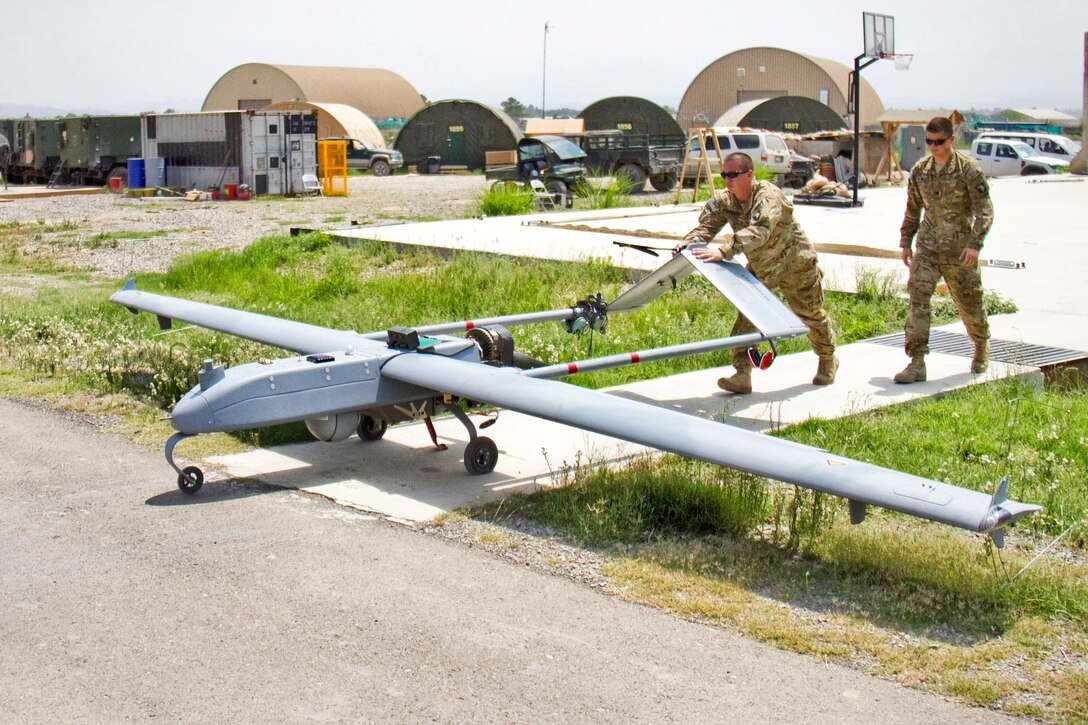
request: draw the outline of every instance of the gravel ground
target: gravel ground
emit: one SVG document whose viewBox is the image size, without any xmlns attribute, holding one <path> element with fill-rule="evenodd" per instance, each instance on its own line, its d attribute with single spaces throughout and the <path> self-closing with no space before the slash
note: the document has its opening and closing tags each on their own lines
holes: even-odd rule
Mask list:
<svg viewBox="0 0 1088 725">
<path fill-rule="evenodd" d="M 307 197 L 271 200 L 193 202 L 167 197 L 132 198 L 114 194 L 43 196 L 44 187 L 9 186 L 8 193 L 26 192 L 17 199 L 0 201 L 0 224 L 41 224 L 43 230 L 24 236 L 23 253 L 53 257 L 81 269 L 113 279 L 136 272 L 163 271 L 177 254 L 217 248 L 241 248 L 264 236 L 283 233 L 291 227 L 332 228 L 397 220 L 413 221 L 463 218 L 473 214 L 477 195 L 484 191 L 488 183 L 483 175 L 410 175 L 379 178 L 367 175 L 349 177 L 348 197 Z M 98 235 L 125 232 L 159 232 L 156 236 L 140 239 L 104 238 Z M 674 194 L 650 192 L 636 197 L 639 203 L 671 201 Z"/>
<path fill-rule="evenodd" d="M 348 197 L 312 197 L 270 200 L 195 202 L 163 197 L 133 198 L 112 194 L 37 196 L 29 191 L 44 188 L 11 186 L 7 193 L 27 191 L 25 196 L 0 204 L 0 224 L 41 224 L 44 231 L 31 235 L 24 244 L 24 253 L 52 256 L 64 262 L 107 277 L 120 277 L 134 272 L 163 271 L 177 254 L 217 248 L 241 248 L 263 236 L 284 233 L 289 227 L 332 227 L 371 223 L 393 219 L 459 219 L 472 213 L 476 195 L 486 188 L 483 175 L 418 176 L 403 175 L 381 178 L 368 175 L 349 177 Z M 119 232 L 162 232 L 161 236 L 139 239 L 104 239 L 96 235 Z"/>
</svg>

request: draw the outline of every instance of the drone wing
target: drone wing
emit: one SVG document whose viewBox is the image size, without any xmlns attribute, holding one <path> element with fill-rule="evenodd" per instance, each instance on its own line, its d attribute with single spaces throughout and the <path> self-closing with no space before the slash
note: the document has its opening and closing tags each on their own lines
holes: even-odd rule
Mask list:
<svg viewBox="0 0 1088 725">
<path fill-rule="evenodd" d="M 674 288 L 682 279 L 697 271 L 725 296 L 761 333 L 772 338 L 787 337 L 807 332 L 805 324 L 743 266 L 734 262 L 707 262 L 695 257 L 689 249 L 684 249 L 659 268 L 622 293 L 608 305 L 610 313 L 639 309 L 663 293 Z"/>
<path fill-rule="evenodd" d="M 973 531 L 992 531 L 1036 510 L 1037 506 L 1005 500 L 1002 492 L 993 496 L 839 456 L 819 449 L 565 383 L 529 378 L 511 369 L 468 363 L 435 355 L 408 353 L 389 359 L 382 368 L 383 376 L 498 406 L 575 427 L 847 498 L 851 503 L 852 518 L 858 523 L 864 516 L 864 505 L 874 505 Z"/>
<path fill-rule="evenodd" d="M 134 280 L 130 279 L 121 290 L 111 295 L 110 300 L 133 311 L 144 311 L 157 315 L 161 328 L 169 329 L 171 320 L 178 320 L 202 327 L 303 354 L 320 353 L 345 349 L 349 346 L 363 344 L 357 332 L 346 330 L 337 330 L 275 317 L 136 290 Z"/>
</svg>

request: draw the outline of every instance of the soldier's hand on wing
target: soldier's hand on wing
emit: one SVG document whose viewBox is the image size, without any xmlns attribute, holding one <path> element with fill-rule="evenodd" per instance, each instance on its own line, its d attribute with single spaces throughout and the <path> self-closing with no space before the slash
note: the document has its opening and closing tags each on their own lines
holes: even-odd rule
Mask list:
<svg viewBox="0 0 1088 725">
<path fill-rule="evenodd" d="M 913 255 L 910 247 L 901 247 L 901 257 L 904 264 L 908 269 L 911 265 Z"/>
<path fill-rule="evenodd" d="M 960 256 L 960 262 L 965 266 L 970 267 L 977 266 L 978 262 L 978 250 L 969 247 L 965 247 Z"/>
<path fill-rule="evenodd" d="M 733 251 L 731 246 L 727 248 L 724 245 L 720 247 L 711 247 L 707 246 L 693 247 L 691 251 L 694 256 L 704 261 L 716 262 L 730 259 L 733 255 Z"/>
</svg>

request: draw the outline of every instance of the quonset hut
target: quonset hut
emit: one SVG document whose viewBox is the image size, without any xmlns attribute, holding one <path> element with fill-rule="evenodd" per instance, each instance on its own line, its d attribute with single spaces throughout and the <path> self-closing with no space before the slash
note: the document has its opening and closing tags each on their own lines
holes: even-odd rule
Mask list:
<svg viewBox="0 0 1088 725">
<path fill-rule="evenodd" d="M 797 96 L 813 99 L 827 106 L 839 117 L 846 115 L 850 68 L 835 61 L 777 48 L 757 47 L 734 51 L 713 62 L 697 75 L 684 94 L 676 117 L 682 128 L 711 124 L 729 109 L 743 102 L 785 96 Z M 860 120 L 863 128 L 876 122 L 885 109 L 874 88 L 862 76 L 860 88 Z"/>
<path fill-rule="evenodd" d="M 643 98 L 631 96 L 616 96 L 599 100 L 584 108 L 579 115 L 585 121 L 585 131 L 608 130 L 620 130 L 626 133 L 656 136 L 674 136 L 679 139 L 678 143 L 683 143 L 684 131 L 673 117 L 658 104 Z"/>
<path fill-rule="evenodd" d="M 419 166 L 429 157 L 441 157 L 441 164 L 464 166 L 470 169 L 483 169 L 485 165 L 485 152 L 515 150 L 523 134 L 514 120 L 501 110 L 470 100 L 444 100 L 429 105 L 411 117 L 400 131 L 395 142 L 395 149 L 401 152 L 406 164 Z"/>
<path fill-rule="evenodd" d="M 812 99 L 796 96 L 783 96 L 774 98 L 753 100 L 738 104 L 727 111 L 715 121 L 714 127 L 745 127 L 786 133 L 805 134 L 823 131 L 838 130 L 847 127 L 846 121 L 826 105 Z"/>
<path fill-rule="evenodd" d="M 258 110 L 275 103 L 296 102 L 339 103 L 354 107 L 375 121 L 380 126 L 385 120 L 408 118 L 424 106 L 423 98 L 406 79 L 387 69 L 282 65 L 251 63 L 238 66 L 225 73 L 212 87 L 202 107 L 202 111 L 243 110 Z"/>
<path fill-rule="evenodd" d="M 317 139 L 335 137 L 351 137 L 365 142 L 372 147 L 381 148 L 386 145 L 382 133 L 370 118 L 356 108 L 344 104 L 303 102 L 285 102 L 271 104 L 265 110 L 312 110 L 317 120 Z"/>
</svg>

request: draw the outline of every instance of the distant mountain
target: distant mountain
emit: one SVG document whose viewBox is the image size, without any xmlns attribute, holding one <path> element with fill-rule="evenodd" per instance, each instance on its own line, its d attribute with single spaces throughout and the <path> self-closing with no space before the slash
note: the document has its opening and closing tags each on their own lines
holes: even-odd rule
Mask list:
<svg viewBox="0 0 1088 725">
<path fill-rule="evenodd" d="M 204 102 L 190 99 L 180 99 L 176 100 L 162 100 L 145 104 L 120 103 L 112 107 L 80 107 L 64 108 L 41 106 L 30 104 L 0 103 L 0 118 L 20 118 L 28 115 L 33 118 L 51 118 L 70 115 L 132 115 L 144 112 L 164 112 L 168 110 L 179 112 L 199 111 Z"/>
</svg>

